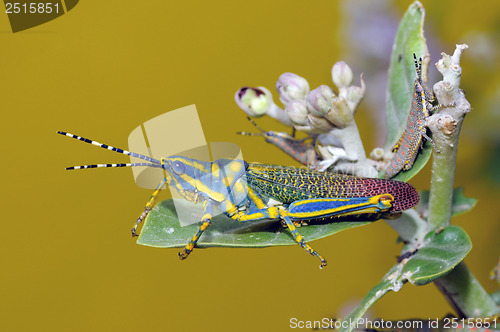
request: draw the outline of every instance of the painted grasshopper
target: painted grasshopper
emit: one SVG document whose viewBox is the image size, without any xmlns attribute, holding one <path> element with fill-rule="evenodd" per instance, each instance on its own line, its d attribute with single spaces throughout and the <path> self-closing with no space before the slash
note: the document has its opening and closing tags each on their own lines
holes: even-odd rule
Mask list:
<svg viewBox="0 0 500 332">
<path fill-rule="evenodd" d="M 132 232 L 135 237 L 137 225 L 145 219 L 163 186 L 167 183 L 175 188 L 188 201 L 203 204 L 204 210 L 199 229 L 179 253 L 180 260 L 187 258 L 205 229 L 210 226 L 215 209 L 218 208 L 235 221 L 243 222 L 275 219 L 287 227 L 297 244 L 309 253 L 321 260 L 321 267 L 326 266 L 326 260 L 307 244 L 296 228 L 307 221 L 324 220 L 339 221 L 348 218 L 363 220 L 374 220 L 399 216 L 400 212 L 416 205 L 419 200 L 418 194 L 410 184 L 389 180 L 369 178 L 359 178 L 348 175 L 311 171 L 300 168 L 250 163 L 240 160 L 219 159 L 213 162 L 206 162 L 179 156 L 166 157 L 159 160 L 104 144 L 64 132 L 58 133 L 93 145 L 147 161 L 146 163 L 102 164 L 68 167 L 67 170 L 103 167 L 129 167 L 142 166 L 162 168 L 166 175 L 151 196 L 146 205 L 145 210 L 138 218 Z"/>
<path fill-rule="evenodd" d="M 432 105 L 435 99 L 434 92 L 422 81 L 422 57 L 418 61 L 414 52 L 413 54 L 417 76 L 414 83 L 414 94 L 411 105 L 411 109 L 407 121 L 405 130 L 400 138 L 392 149 L 394 155 L 385 171 L 385 178 L 389 179 L 395 176 L 403 170 L 406 171 L 412 168 L 416 158 L 424 143 L 424 139 L 430 142 L 437 153 L 434 142 L 427 134 L 427 129 L 426 120 L 431 114 L 431 112 L 444 107 L 451 107 L 455 104 L 447 105 L 440 104 L 435 106 Z"/>
</svg>

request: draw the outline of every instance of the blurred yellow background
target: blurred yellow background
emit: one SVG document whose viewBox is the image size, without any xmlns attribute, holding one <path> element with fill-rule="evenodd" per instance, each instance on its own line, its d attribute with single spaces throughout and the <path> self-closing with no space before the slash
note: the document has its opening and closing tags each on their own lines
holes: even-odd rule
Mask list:
<svg viewBox="0 0 500 332">
<path fill-rule="evenodd" d="M 329 267 L 319 271 L 317 262 L 297 246 L 260 249 L 197 249 L 187 261 L 179 261 L 176 249 L 155 249 L 136 245 L 129 232 L 151 192 L 134 185 L 131 169 L 106 169 L 66 172 L 65 166 L 104 162 L 125 162 L 129 158 L 55 135 L 59 129 L 126 149 L 128 133 L 146 120 L 180 107 L 196 103 L 207 141 L 229 141 L 241 145 L 246 160 L 295 165 L 293 160 L 258 137 L 237 136 L 236 131 L 255 131 L 232 99 L 239 86 L 267 86 L 272 92 L 280 73 L 293 72 L 307 78 L 312 88 L 331 83 L 330 70 L 334 62 L 362 54 L 364 45 L 351 46 L 351 34 L 369 29 L 370 20 L 360 20 L 353 26 L 352 13 L 361 12 L 368 1 L 355 1 L 347 10 L 346 2 L 320 1 L 162 1 L 86 0 L 66 14 L 43 25 L 13 35 L 6 14 L 0 14 L 0 87 L 2 104 L 1 201 L 4 218 L 1 246 L 2 270 L 0 276 L 0 330 L 5 331 L 98 331 L 103 330 L 202 331 L 288 331 L 290 319 L 311 320 L 341 316 L 360 301 L 393 264 L 400 250 L 394 231 L 382 221 L 315 242 L 313 247 L 329 259 Z M 425 29 L 435 63 L 440 52 L 453 53 L 455 43 L 467 43 L 471 47 L 463 55 L 462 87 L 474 109 L 465 120 L 458 157 L 456 185 L 465 187 L 466 196 L 480 198 L 475 210 L 452 220 L 468 232 L 475 246 L 465 261 L 489 293 L 497 289 L 497 283 L 487 278 L 499 255 L 498 170 L 486 164 L 498 160 L 500 83 L 498 48 L 500 4 L 496 2 L 477 3 L 464 1 L 422 1 L 426 9 Z M 388 294 L 371 309 L 371 316 L 387 319 L 440 318 L 452 310 L 433 284 L 420 287 L 407 284 L 400 292 Z M 383 142 L 383 135 L 373 119 L 384 119 L 374 111 L 385 107 L 381 104 L 364 102 L 356 117 L 367 152 Z M 396 25 L 411 1 L 380 1 Z M 375 62 L 353 63 L 357 75 L 372 70 L 385 71 L 387 65 Z M 411 181 L 419 191 L 428 188 L 430 172 L 428 167 Z M 282 131 L 287 129 L 268 117 L 257 121 L 265 129 Z M 390 57 L 390 47 L 376 50 L 366 48 L 366 53 L 377 51 Z"/>
</svg>

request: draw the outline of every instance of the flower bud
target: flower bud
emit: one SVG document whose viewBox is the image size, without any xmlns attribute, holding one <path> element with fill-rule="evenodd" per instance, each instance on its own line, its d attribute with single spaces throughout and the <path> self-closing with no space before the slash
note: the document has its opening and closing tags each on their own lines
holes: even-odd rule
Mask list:
<svg viewBox="0 0 500 332">
<path fill-rule="evenodd" d="M 313 114 L 317 116 L 322 116 L 332 109 L 332 104 L 331 100 L 336 96 L 331 89 L 331 88 L 325 85 L 322 85 L 317 88 L 313 90 L 308 94 L 306 99 L 308 110 Z"/>
<path fill-rule="evenodd" d="M 347 98 L 348 102 L 353 109 L 356 109 L 359 104 L 363 98 L 364 96 L 364 91 L 359 87 L 355 86 L 351 86 L 350 88 L 349 86 L 346 96 L 346 100 Z"/>
<path fill-rule="evenodd" d="M 361 87 L 355 86 L 351 86 L 346 89 L 346 93 L 345 97 L 351 109 L 355 112 L 359 104 L 363 98 L 365 94 L 366 88 L 366 86 L 363 79 L 362 73 L 360 79 L 361 83 Z"/>
<path fill-rule="evenodd" d="M 384 156 L 384 151 L 382 148 L 378 147 L 375 148 L 375 149 L 371 151 L 370 156 L 371 159 L 378 161 L 383 160 Z"/>
<path fill-rule="evenodd" d="M 307 80 L 295 74 L 291 73 L 283 73 L 280 77 L 276 84 L 276 88 L 280 96 L 281 102 L 285 105 L 292 100 L 304 99 L 309 92 L 310 88 Z"/>
<path fill-rule="evenodd" d="M 332 103 L 333 107 L 331 111 L 330 111 L 325 114 L 325 118 L 327 119 L 337 127 L 340 128 L 344 128 L 353 121 L 353 116 L 352 112 L 347 103 L 345 99 L 341 97 L 336 97 L 332 99 Z"/>
<path fill-rule="evenodd" d="M 308 118 L 313 127 L 316 129 L 315 132 L 320 133 L 327 133 L 331 131 L 334 127 L 332 123 L 331 123 L 326 119 L 322 117 L 313 115 L 314 114 L 310 114 L 309 113 Z"/>
<path fill-rule="evenodd" d="M 312 127 L 309 125 L 304 126 L 296 125 L 294 127 L 297 131 L 301 131 L 307 133 L 316 133 L 316 130 Z"/>
<path fill-rule="evenodd" d="M 354 79 L 353 72 L 349 66 L 343 61 L 340 61 L 335 64 L 332 69 L 332 78 L 333 82 L 339 89 L 345 87 L 351 86 L 353 82 Z"/>
<path fill-rule="evenodd" d="M 259 117 L 265 114 L 270 109 L 273 104 L 273 100 L 270 91 L 263 87 L 254 88 L 250 87 L 243 87 L 238 90 L 235 96 L 235 100 L 238 106 L 243 110 L 250 116 Z"/>
<path fill-rule="evenodd" d="M 286 105 L 285 110 L 292 121 L 294 125 L 307 125 L 308 123 L 308 112 L 306 102 L 303 100 L 292 100 Z"/>
</svg>

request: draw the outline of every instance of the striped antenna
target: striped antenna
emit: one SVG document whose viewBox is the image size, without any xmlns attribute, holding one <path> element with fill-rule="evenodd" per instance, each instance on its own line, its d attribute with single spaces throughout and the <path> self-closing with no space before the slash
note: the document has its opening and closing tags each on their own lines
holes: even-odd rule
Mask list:
<svg viewBox="0 0 500 332">
<path fill-rule="evenodd" d="M 145 160 L 151 163 L 134 163 L 112 164 L 104 164 L 86 165 L 70 167 L 66 168 L 67 170 L 78 169 L 92 168 L 105 167 L 129 167 L 142 166 L 162 168 L 161 162 L 158 160 L 150 157 L 125 150 L 117 148 L 104 144 L 85 138 L 65 132 L 57 131 L 57 133 L 66 136 L 106 149 L 130 156 L 136 158 Z"/>
<path fill-rule="evenodd" d="M 263 133 L 258 133 L 242 132 L 237 132 L 235 133 L 239 135 L 254 136 L 265 136 L 265 134 Z"/>
<path fill-rule="evenodd" d="M 256 133 L 242 132 L 238 132 L 236 133 L 240 135 L 255 136 L 265 136 L 267 132 L 257 125 L 257 123 L 251 119 L 251 118 L 247 116 L 248 121 L 250 121 L 257 129 L 261 131 L 261 133 Z"/>
<path fill-rule="evenodd" d="M 67 170 L 87 169 L 88 168 L 100 168 L 121 167 L 133 167 L 142 166 L 149 167 L 162 168 L 161 164 L 143 163 L 123 163 L 119 164 L 95 164 L 78 166 L 74 166 L 65 168 Z"/>
<path fill-rule="evenodd" d="M 262 132 L 264 133 L 268 131 L 263 130 L 262 128 L 258 126 L 258 124 L 249 117 L 247 116 L 248 121 L 249 121 L 258 129 Z"/>
<path fill-rule="evenodd" d="M 417 63 L 417 59 L 415 53 L 413 53 L 415 65 L 417 73 L 417 77 L 419 82 L 422 83 L 422 71 L 421 73 L 422 67 L 422 58 L 419 58 Z"/>
</svg>

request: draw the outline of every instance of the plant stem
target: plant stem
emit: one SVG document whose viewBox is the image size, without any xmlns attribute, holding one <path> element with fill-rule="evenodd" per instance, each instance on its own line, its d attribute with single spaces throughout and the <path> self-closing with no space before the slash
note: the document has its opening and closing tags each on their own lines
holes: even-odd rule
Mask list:
<svg viewBox="0 0 500 332">
<path fill-rule="evenodd" d="M 436 281 L 435 283 L 438 288 L 443 293 L 450 304 L 456 310 L 459 318 L 476 317 L 491 317 L 498 313 L 498 309 L 493 299 L 483 288 L 467 267 L 465 263 L 462 262 L 453 269 L 450 273 Z"/>
<path fill-rule="evenodd" d="M 442 134 L 432 134 L 440 153 L 434 153 L 433 158 L 431 184 L 429 200 L 429 213 L 428 224 L 429 230 L 433 230 L 439 227 L 449 225 L 452 212 L 452 202 L 457 152 L 458 138 L 462 121 L 456 124 L 455 130 L 452 135 L 448 136 Z M 437 136 L 443 136 L 438 138 Z"/>
<path fill-rule="evenodd" d="M 452 212 L 452 202 L 456 160 L 459 136 L 463 120 L 466 114 L 470 112 L 471 107 L 464 94 L 459 88 L 461 74 L 460 57 L 468 45 L 457 45 L 455 52 L 451 57 L 443 53 L 443 58 L 435 65 L 443 76 L 443 80 L 434 85 L 434 91 L 439 102 L 444 105 L 455 105 L 451 107 L 447 107 L 428 118 L 427 125 L 431 129 L 436 148 L 440 152 L 434 154 L 433 160 L 431 186 L 430 193 L 428 226 L 430 231 L 449 225 Z M 448 274 L 435 282 L 460 317 L 487 317 L 499 312 L 493 300 L 486 292 L 463 262 L 458 265 Z"/>
<path fill-rule="evenodd" d="M 439 227 L 446 226 L 450 224 L 452 209 L 452 204 L 455 169 L 458 146 L 459 136 L 463 120 L 466 114 L 470 112 L 470 104 L 465 98 L 464 93 L 459 88 L 461 73 L 461 69 L 459 65 L 460 56 L 463 50 L 468 47 L 465 45 L 458 45 L 453 57 L 443 54 L 443 57 L 436 65 L 438 69 L 443 75 L 443 80 L 434 85 L 434 90 L 438 100 L 443 105 L 456 105 L 453 107 L 445 107 L 437 113 L 428 118 L 427 125 L 432 130 L 433 138 L 437 150 L 433 157 L 432 173 L 429 204 L 429 230 L 433 230 Z"/>
</svg>

